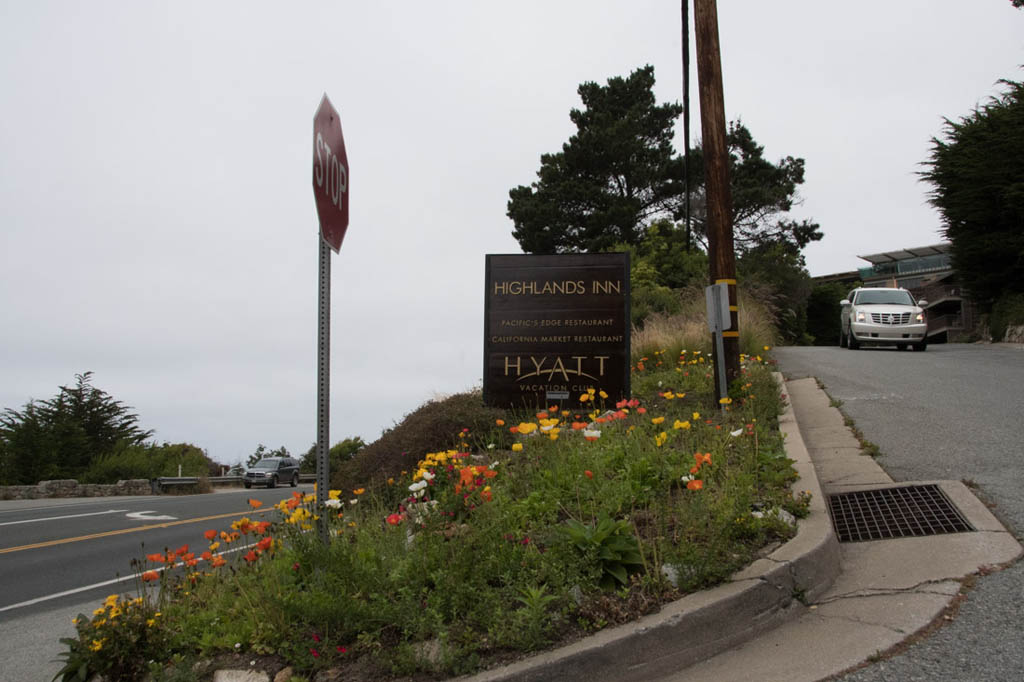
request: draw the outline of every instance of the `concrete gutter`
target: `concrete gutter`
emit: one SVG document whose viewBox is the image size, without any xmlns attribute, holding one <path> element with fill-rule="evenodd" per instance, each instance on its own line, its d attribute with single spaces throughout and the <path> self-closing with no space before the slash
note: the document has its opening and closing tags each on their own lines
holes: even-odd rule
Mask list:
<svg viewBox="0 0 1024 682">
<path fill-rule="evenodd" d="M 721 586 L 689 595 L 662 608 L 659 612 L 624 625 L 608 628 L 570 645 L 525 659 L 504 667 L 457 679 L 463 682 L 535 682 L 543 680 L 587 679 L 593 682 L 613 680 L 622 682 L 648 680 L 667 675 L 751 640 L 802 613 L 804 601 L 816 599 L 826 592 L 840 572 L 840 553 L 820 484 L 790 404 L 779 419 L 787 453 L 800 477 L 792 489 L 811 492 L 810 515 L 799 521 L 797 535 L 766 557 L 741 570 Z M 780 386 L 785 386 L 780 374 L 775 374 Z"/>
</svg>

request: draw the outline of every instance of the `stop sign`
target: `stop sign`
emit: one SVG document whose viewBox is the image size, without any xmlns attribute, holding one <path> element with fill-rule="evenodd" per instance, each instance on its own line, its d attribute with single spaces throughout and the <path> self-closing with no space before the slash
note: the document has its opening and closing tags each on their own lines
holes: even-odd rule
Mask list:
<svg viewBox="0 0 1024 682">
<path fill-rule="evenodd" d="M 314 117 L 313 189 L 322 237 L 335 252 L 339 252 L 349 221 L 349 168 L 339 115 L 325 93 Z"/>
</svg>

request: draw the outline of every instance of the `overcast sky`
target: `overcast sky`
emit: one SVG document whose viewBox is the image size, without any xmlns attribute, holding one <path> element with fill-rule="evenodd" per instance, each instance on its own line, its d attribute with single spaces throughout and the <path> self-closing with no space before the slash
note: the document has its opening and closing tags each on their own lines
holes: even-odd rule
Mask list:
<svg viewBox="0 0 1024 682">
<path fill-rule="evenodd" d="M 358 435 L 370 441 L 428 398 L 478 386 L 482 375 L 484 254 L 520 252 L 505 211 L 509 188 L 534 181 L 541 153 L 558 151 L 574 130 L 568 116 L 581 81 L 600 82 L 652 63 L 659 102 L 682 100 L 680 2 L 676 1 L 362 2 L 0 1 L 0 407 L 21 407 L 29 398 L 46 399 L 84 370 L 95 371 L 94 384 L 133 407 L 158 441 L 195 443 L 221 463 L 244 459 L 261 443 L 302 453 L 316 438 L 317 221 L 311 185 L 313 113 L 325 91 L 340 112 L 350 166 L 351 224 L 340 254 L 333 256 L 331 440 Z M 812 276 L 864 266 L 857 255 L 941 242 L 939 219 L 915 175 L 945 117 L 959 118 L 998 92 L 999 78 L 1022 79 L 1024 15 L 1006 0 L 719 1 L 726 115 L 742 119 L 773 161 L 790 154 L 807 160 L 797 217 L 818 220 L 826 236 L 804 252 Z M 699 140 L 699 116 L 694 110 L 692 136 Z M 690 102 L 698 103 L 694 72 Z"/>
</svg>

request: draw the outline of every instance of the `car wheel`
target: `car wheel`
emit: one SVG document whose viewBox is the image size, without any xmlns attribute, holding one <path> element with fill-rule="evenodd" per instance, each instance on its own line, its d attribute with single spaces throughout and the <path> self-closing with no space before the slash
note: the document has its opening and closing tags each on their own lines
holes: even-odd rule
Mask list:
<svg viewBox="0 0 1024 682">
<path fill-rule="evenodd" d="M 927 347 L 927 342 L 919 342 L 921 343 L 916 343 L 912 345 L 913 350 L 919 352 L 925 351 Z"/>
<path fill-rule="evenodd" d="M 243 483 L 244 488 L 249 489 L 250 489 L 252 485 L 250 482 L 246 481 Z"/>
<path fill-rule="evenodd" d="M 277 477 L 276 475 L 272 475 L 269 480 L 267 486 L 269 488 L 275 488 L 277 484 Z"/>
<path fill-rule="evenodd" d="M 860 343 L 856 339 L 851 330 L 847 337 L 848 348 L 852 350 L 858 350 L 860 347 Z"/>
<path fill-rule="evenodd" d="M 291 487 L 295 487 L 298 485 L 299 477 L 297 473 L 293 475 L 293 476 L 290 483 Z"/>
</svg>

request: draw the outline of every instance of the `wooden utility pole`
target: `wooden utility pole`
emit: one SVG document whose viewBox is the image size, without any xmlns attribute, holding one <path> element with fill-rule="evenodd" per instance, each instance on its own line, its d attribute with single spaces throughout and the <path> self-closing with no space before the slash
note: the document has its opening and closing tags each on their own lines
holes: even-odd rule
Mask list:
<svg viewBox="0 0 1024 682">
<path fill-rule="evenodd" d="M 730 325 L 729 330 L 721 332 L 726 380 L 728 384 L 739 377 L 739 333 L 731 200 L 728 166 L 728 155 L 716 0 L 694 0 L 694 28 L 696 43 L 698 82 L 706 189 L 710 284 L 727 283 L 729 295 Z M 720 394 L 719 366 L 724 364 L 715 359 L 716 399 L 726 397 Z"/>
</svg>

